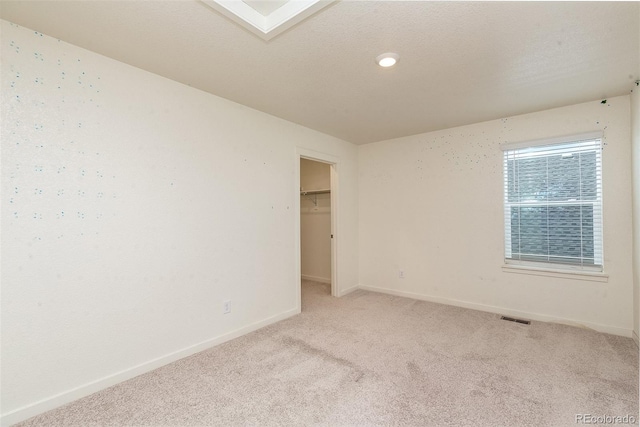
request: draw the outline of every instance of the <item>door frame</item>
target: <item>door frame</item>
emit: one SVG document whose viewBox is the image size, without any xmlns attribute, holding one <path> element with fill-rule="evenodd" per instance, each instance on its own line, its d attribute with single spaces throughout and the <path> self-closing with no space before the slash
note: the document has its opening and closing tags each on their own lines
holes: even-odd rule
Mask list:
<svg viewBox="0 0 640 427">
<path fill-rule="evenodd" d="M 338 240 L 339 238 L 338 229 L 340 213 L 338 197 L 339 187 L 339 157 L 313 150 L 297 147 L 295 156 L 294 181 L 294 187 L 295 191 L 294 204 L 295 219 L 294 224 L 295 252 L 294 257 L 296 292 L 297 311 L 301 312 L 301 288 L 300 284 L 301 276 L 301 248 L 300 199 L 300 159 L 306 159 L 331 165 L 330 166 L 330 192 L 331 210 L 330 214 L 331 228 L 331 295 L 335 297 L 339 295 L 340 284 L 338 270 Z"/>
</svg>

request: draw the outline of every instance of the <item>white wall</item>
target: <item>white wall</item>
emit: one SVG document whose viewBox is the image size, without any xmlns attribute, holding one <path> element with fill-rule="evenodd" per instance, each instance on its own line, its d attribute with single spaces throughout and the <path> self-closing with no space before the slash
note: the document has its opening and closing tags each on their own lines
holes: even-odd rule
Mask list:
<svg viewBox="0 0 640 427">
<path fill-rule="evenodd" d="M 357 149 L 353 145 L 177 83 L 2 21 L 2 239 L 1 243 L 2 323 L 2 423 L 14 422 L 273 321 L 295 314 L 298 306 L 299 279 L 295 260 L 299 162 L 297 147 L 329 154 L 340 160 L 341 237 L 339 247 L 341 287 L 357 285 Z M 232 313 L 222 315 L 222 302 L 232 299 Z"/>
<path fill-rule="evenodd" d="M 313 195 L 301 195 L 300 203 L 301 209 L 301 272 L 302 278 L 331 284 L 331 199 L 329 193 Z M 329 164 L 313 161 L 306 159 L 301 159 L 300 165 L 301 189 L 308 191 L 330 189 L 331 185 L 330 178 L 330 168 Z"/>
<path fill-rule="evenodd" d="M 637 81 L 631 93 L 631 124 L 632 146 L 633 199 L 633 255 L 634 317 L 633 327 L 634 331 L 633 337 L 637 345 L 640 345 L 640 88 Z M 640 27 L 638 30 L 638 38 L 640 43 Z M 638 76 L 640 76 L 640 64 L 638 64 Z M 637 10 L 640 16 L 640 5 Z"/>
<path fill-rule="evenodd" d="M 599 330 L 630 336 L 633 324 L 631 250 L 631 184 L 629 96 L 611 98 L 605 106 L 598 101 L 366 145 L 359 147 L 360 279 L 363 287 L 398 294 L 540 320 L 552 320 L 586 325 Z M 599 130 L 604 130 L 603 169 L 605 271 L 609 276 L 608 283 L 562 278 L 503 272 L 503 187 L 501 142 L 523 141 Z M 405 279 L 400 279 L 397 272 L 404 269 Z"/>
<path fill-rule="evenodd" d="M 633 323 L 634 337 L 636 344 L 639 344 L 640 328 L 640 87 L 634 86 L 631 96 L 631 123 L 632 145 L 633 181 L 633 268 L 634 297 L 633 299 L 634 305 L 634 319 Z"/>
<path fill-rule="evenodd" d="M 300 161 L 300 182 L 301 190 L 309 191 L 316 190 L 323 190 L 330 189 L 331 185 L 330 178 L 330 165 L 326 163 L 311 160 L 302 158 Z"/>
</svg>

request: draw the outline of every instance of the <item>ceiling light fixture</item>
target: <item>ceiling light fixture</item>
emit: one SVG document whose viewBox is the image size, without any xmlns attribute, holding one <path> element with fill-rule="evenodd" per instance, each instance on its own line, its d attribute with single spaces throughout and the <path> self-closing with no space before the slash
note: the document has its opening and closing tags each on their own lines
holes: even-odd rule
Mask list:
<svg viewBox="0 0 640 427">
<path fill-rule="evenodd" d="M 377 62 L 379 66 L 386 68 L 390 67 L 396 64 L 399 58 L 399 55 L 395 53 L 385 53 L 378 56 L 377 55 L 376 62 Z"/>
</svg>

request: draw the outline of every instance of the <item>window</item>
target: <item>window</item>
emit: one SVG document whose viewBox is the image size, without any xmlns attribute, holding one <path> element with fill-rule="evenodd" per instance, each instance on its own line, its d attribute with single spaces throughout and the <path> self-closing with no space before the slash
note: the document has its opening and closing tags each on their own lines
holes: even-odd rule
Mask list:
<svg viewBox="0 0 640 427">
<path fill-rule="evenodd" d="M 602 153 L 601 145 L 602 133 L 552 140 L 504 145 L 504 198 L 505 232 L 505 261 L 509 264 L 520 264 L 544 267 L 602 271 L 603 260 L 602 249 Z"/>
</svg>

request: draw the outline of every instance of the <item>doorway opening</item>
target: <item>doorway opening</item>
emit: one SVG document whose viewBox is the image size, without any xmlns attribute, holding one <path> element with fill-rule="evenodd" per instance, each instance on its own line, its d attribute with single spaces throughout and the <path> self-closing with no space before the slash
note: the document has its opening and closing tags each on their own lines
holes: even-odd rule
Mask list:
<svg viewBox="0 0 640 427">
<path fill-rule="evenodd" d="M 326 293 L 330 293 L 331 278 L 331 205 L 330 164 L 307 159 L 301 157 L 300 162 L 300 244 L 301 266 L 301 280 L 307 288 L 313 287 L 315 292 L 321 292 L 326 289 Z"/>
<path fill-rule="evenodd" d="M 337 214 L 338 210 L 337 201 L 337 159 L 331 156 L 306 150 L 298 149 L 297 163 L 298 175 L 297 183 L 298 213 L 296 224 L 296 243 L 297 250 L 296 269 L 298 301 L 298 308 L 302 310 L 302 289 L 303 283 L 306 290 L 312 289 L 312 293 L 320 293 L 326 295 L 337 296 L 338 292 L 336 232 L 337 228 Z"/>
</svg>

